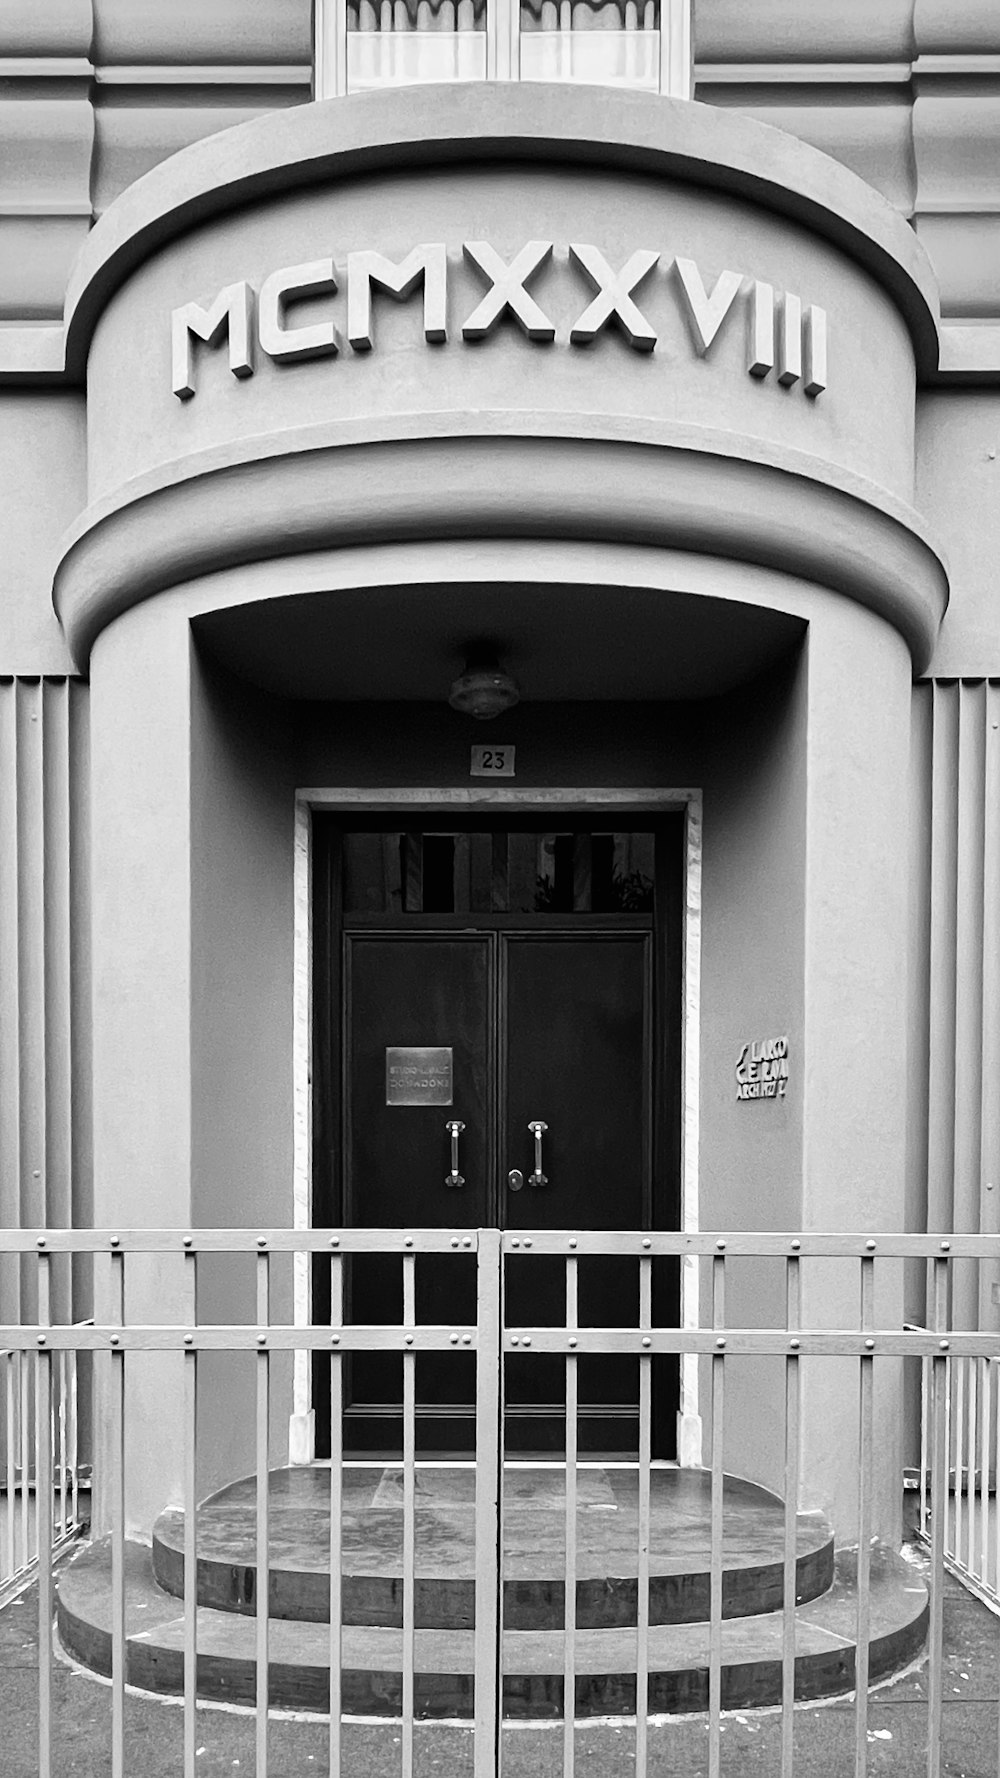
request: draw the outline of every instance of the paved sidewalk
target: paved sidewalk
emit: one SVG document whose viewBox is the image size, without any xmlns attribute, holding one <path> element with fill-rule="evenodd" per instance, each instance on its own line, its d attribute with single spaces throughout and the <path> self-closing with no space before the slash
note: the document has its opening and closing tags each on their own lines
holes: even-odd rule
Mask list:
<svg viewBox="0 0 1000 1778">
<path fill-rule="evenodd" d="M 943 1778 L 997 1778 L 1000 1622 L 953 1581 L 946 1581 Z M 37 1778 L 37 1601 L 33 1590 L 0 1613 L 0 1773 L 3 1778 Z M 110 1771 L 110 1689 L 57 1659 L 54 1668 L 53 1778 L 101 1778 Z M 869 1770 L 874 1778 L 921 1778 L 926 1768 L 926 1670 L 921 1667 L 871 1696 L 868 1731 Z M 182 1710 L 177 1704 L 130 1694 L 127 1700 L 127 1778 L 178 1778 L 182 1771 Z M 854 1707 L 846 1702 L 795 1710 L 795 1771 L 799 1778 L 850 1778 L 854 1771 Z M 222 1709 L 199 1711 L 198 1768 L 208 1778 L 255 1778 L 253 1716 Z M 780 1717 L 773 1712 L 726 1717 L 723 1732 L 723 1771 L 727 1778 L 777 1778 L 780 1771 Z M 269 1731 L 269 1778 L 301 1778 L 328 1771 L 327 1728 L 322 1722 L 272 1718 Z M 695 1778 L 707 1769 L 707 1725 L 702 1717 L 655 1724 L 650 1731 L 650 1774 L 658 1778 Z M 598 1724 L 577 1729 L 577 1768 L 580 1778 L 633 1778 L 635 1732 L 626 1725 Z M 344 1727 L 344 1778 L 394 1778 L 400 1759 L 399 1725 L 348 1724 Z M 562 1778 L 562 1737 L 560 1725 L 538 1729 L 518 1726 L 505 1731 L 504 1778 Z M 420 1725 L 416 1729 L 417 1772 L 427 1778 L 465 1778 L 472 1770 L 472 1735 L 468 1729 Z"/>
</svg>

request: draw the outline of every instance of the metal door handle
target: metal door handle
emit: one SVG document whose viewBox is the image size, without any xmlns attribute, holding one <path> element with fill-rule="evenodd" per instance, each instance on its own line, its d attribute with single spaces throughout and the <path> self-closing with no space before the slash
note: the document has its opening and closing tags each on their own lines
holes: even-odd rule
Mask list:
<svg viewBox="0 0 1000 1778">
<path fill-rule="evenodd" d="M 536 1188 L 545 1187 L 548 1183 L 547 1177 L 542 1170 L 542 1136 L 548 1129 L 548 1125 L 544 1122 L 535 1120 L 529 1123 L 528 1128 L 533 1135 L 535 1147 L 535 1171 L 529 1176 L 528 1184 Z"/>
<path fill-rule="evenodd" d="M 459 1156 L 459 1135 L 465 1128 L 465 1124 L 458 1120 L 449 1120 L 445 1127 L 450 1132 L 451 1140 L 451 1172 L 445 1176 L 444 1184 L 448 1188 L 458 1188 L 465 1186 L 465 1179 L 458 1170 Z"/>
</svg>

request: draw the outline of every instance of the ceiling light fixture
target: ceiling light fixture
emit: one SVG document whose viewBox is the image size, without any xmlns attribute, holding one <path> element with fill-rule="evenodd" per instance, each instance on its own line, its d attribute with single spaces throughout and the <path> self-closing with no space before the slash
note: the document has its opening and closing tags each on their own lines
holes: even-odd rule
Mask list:
<svg viewBox="0 0 1000 1778">
<path fill-rule="evenodd" d="M 490 720 L 516 705 L 521 697 L 516 680 L 499 664 L 496 648 L 489 643 L 474 643 L 467 648 L 465 668 L 452 684 L 448 701 L 453 709 L 480 720 Z"/>
</svg>

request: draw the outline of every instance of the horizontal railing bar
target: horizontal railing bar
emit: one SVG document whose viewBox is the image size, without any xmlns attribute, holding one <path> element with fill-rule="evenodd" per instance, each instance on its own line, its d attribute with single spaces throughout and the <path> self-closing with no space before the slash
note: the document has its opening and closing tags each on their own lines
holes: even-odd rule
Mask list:
<svg viewBox="0 0 1000 1778">
<path fill-rule="evenodd" d="M 473 1351 L 477 1348 L 475 1327 L 420 1325 L 410 1327 L 360 1324 L 338 1329 L 335 1337 L 328 1327 L 313 1325 L 209 1324 L 198 1326 L 177 1324 L 168 1326 L 153 1325 L 90 1327 L 82 1330 L 72 1326 L 5 1328 L 0 1331 L 12 1347 L 23 1351 L 52 1350 L 102 1351 L 113 1350 L 182 1351 L 304 1350 L 383 1351 Z"/>
<path fill-rule="evenodd" d="M 5 1229 L 0 1232 L 0 1252 L 137 1253 L 258 1253 L 262 1251 L 298 1253 L 424 1253 L 477 1252 L 478 1231 L 439 1229 L 345 1229 L 336 1231 L 286 1228 L 264 1230 L 249 1228 L 212 1230 L 154 1230 L 110 1231 L 34 1229 Z"/>
<path fill-rule="evenodd" d="M 529 1328 L 504 1330 L 503 1350 L 529 1354 L 676 1354 L 857 1357 L 862 1356 L 987 1356 L 997 1351 L 997 1333 L 952 1332 L 946 1337 L 893 1330 L 871 1332 L 848 1329 L 797 1332 L 792 1339 L 785 1329 L 727 1329 L 724 1337 L 709 1329 L 660 1328 L 644 1332 L 631 1328 Z M 476 1350 L 475 1327 L 368 1325 L 345 1326 L 332 1333 L 327 1326 L 260 1325 L 242 1324 L 103 1326 L 0 1327 L 0 1336 L 13 1350 L 64 1350 L 87 1351 L 128 1350 L 169 1351 L 320 1350 L 408 1352 Z"/>
<path fill-rule="evenodd" d="M 813 1232 L 804 1234 L 793 1232 L 688 1233 L 673 1231 L 621 1231 L 532 1230 L 503 1233 L 503 1251 L 529 1257 L 560 1255 L 629 1257 L 692 1256 L 830 1258 L 1000 1258 L 1000 1237 L 979 1235 L 920 1235 L 896 1233 L 854 1234 Z"/>
<path fill-rule="evenodd" d="M 868 1258 L 1000 1258 L 1000 1236 L 954 1235 L 740 1232 L 735 1234 L 625 1231 L 502 1231 L 502 1249 L 505 1254 L 652 1257 L 725 1255 L 729 1257 Z M 108 1230 L 4 1229 L 0 1235 L 0 1252 L 135 1253 L 252 1253 L 262 1251 L 300 1253 L 476 1253 L 479 1231 L 440 1229 L 338 1229 L 232 1229 Z"/>
<path fill-rule="evenodd" d="M 874 1332 L 846 1329 L 796 1332 L 793 1340 L 785 1329 L 727 1329 L 724 1338 L 709 1329 L 662 1328 L 643 1333 L 636 1329 L 588 1328 L 570 1331 L 558 1328 L 546 1327 L 506 1330 L 504 1347 L 519 1353 L 565 1354 L 571 1342 L 579 1354 L 674 1354 L 780 1356 L 868 1357 L 873 1356 L 984 1355 L 997 1349 L 998 1333 L 952 1333 L 945 1339 L 935 1335 L 921 1336 L 893 1330 Z"/>
</svg>

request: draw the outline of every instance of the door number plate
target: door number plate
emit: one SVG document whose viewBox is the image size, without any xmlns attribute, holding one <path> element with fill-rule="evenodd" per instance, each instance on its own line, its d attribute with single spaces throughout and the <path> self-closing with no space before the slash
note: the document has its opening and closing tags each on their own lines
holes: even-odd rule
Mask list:
<svg viewBox="0 0 1000 1778">
<path fill-rule="evenodd" d="M 472 745 L 471 750 L 470 777 L 493 778 L 499 777 L 510 778 L 515 777 L 515 749 L 513 745 Z"/>
</svg>

